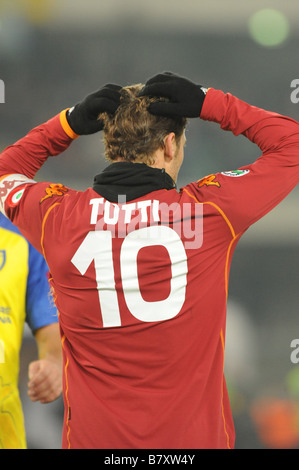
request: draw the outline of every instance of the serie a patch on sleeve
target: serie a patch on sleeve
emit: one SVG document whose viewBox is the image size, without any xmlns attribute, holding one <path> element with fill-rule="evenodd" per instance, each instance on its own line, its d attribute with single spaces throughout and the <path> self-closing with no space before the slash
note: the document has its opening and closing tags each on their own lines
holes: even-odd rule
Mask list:
<svg viewBox="0 0 299 470">
<path fill-rule="evenodd" d="M 242 170 L 235 170 L 225 171 L 221 172 L 222 175 L 232 177 L 240 177 L 245 175 L 249 173 L 251 171 L 248 169 L 244 169 Z"/>
<path fill-rule="evenodd" d="M 0 181 L 0 211 L 6 216 L 5 207 L 14 208 L 20 201 L 24 193 L 27 184 L 37 183 L 35 181 L 30 179 L 23 175 L 19 174 L 11 174 L 3 177 Z"/>
</svg>

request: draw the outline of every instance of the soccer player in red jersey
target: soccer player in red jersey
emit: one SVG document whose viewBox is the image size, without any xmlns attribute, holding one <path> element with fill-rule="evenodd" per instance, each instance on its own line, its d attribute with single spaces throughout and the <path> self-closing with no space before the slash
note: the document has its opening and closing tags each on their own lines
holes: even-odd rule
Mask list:
<svg viewBox="0 0 299 470">
<path fill-rule="evenodd" d="M 122 87 L 107 85 L 71 109 L 61 113 L 28 133 L 25 137 L 3 151 L 0 160 L 0 208 L 45 257 L 51 272 L 51 281 L 59 314 L 64 360 L 64 417 L 63 448 L 150 449 L 234 448 L 235 433 L 223 371 L 225 342 L 226 306 L 230 265 L 235 246 L 248 227 L 277 205 L 299 182 L 299 124 L 292 119 L 251 106 L 230 94 L 211 88 L 207 90 L 183 77 L 164 72 L 152 78 L 143 86 Z M 225 130 L 244 136 L 259 146 L 262 155 L 255 162 L 239 169 L 205 176 L 177 190 L 176 181 L 184 153 L 186 118 L 199 118 L 217 123 Z M 106 156 L 111 163 L 94 181 L 94 186 L 82 192 L 52 182 L 34 182 L 34 175 L 50 155 L 55 156 L 65 150 L 78 135 L 90 134 L 104 129 Z"/>
</svg>

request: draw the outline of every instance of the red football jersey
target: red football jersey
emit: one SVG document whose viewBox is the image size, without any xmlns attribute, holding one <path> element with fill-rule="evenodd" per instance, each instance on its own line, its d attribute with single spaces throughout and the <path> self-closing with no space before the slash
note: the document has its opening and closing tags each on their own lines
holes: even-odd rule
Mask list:
<svg viewBox="0 0 299 470">
<path fill-rule="evenodd" d="M 64 361 L 64 401 L 65 405 L 63 448 L 150 449 L 233 448 L 235 439 L 233 423 L 223 371 L 224 364 L 226 309 L 230 263 L 236 243 L 249 226 L 278 204 L 298 184 L 299 168 L 299 126 L 296 121 L 249 105 L 234 96 L 209 88 L 200 118 L 220 123 L 222 129 L 242 134 L 260 147 L 263 155 L 254 163 L 240 169 L 207 176 L 180 189 L 162 187 L 127 201 L 121 193 L 117 202 L 91 188 L 83 192 L 50 182 L 36 183 L 31 179 L 49 155 L 56 155 L 65 150 L 75 137 L 67 125 L 64 112 L 33 130 L 25 137 L 4 151 L 0 159 L 0 208 L 45 257 L 51 273 L 51 282 L 59 315 Z M 123 163 L 111 165 L 112 170 Z"/>
</svg>

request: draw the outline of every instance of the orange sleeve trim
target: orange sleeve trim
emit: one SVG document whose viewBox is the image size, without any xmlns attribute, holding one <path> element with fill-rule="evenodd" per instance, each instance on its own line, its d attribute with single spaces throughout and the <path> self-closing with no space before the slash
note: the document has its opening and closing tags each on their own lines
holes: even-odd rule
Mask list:
<svg viewBox="0 0 299 470">
<path fill-rule="evenodd" d="M 56 203 L 49 207 L 44 217 L 42 222 L 42 226 L 41 241 L 40 241 L 43 254 L 44 257 L 46 261 L 46 258 L 44 248 L 44 233 L 45 223 L 51 210 L 56 206 L 60 204 L 60 203 L 56 202 L 58 203 Z"/>
<path fill-rule="evenodd" d="M 228 271 L 229 259 L 232 246 L 235 241 L 237 237 L 234 237 L 231 241 L 228 248 L 227 253 L 226 259 L 225 272 L 225 284 L 226 300 L 228 297 Z"/>
<path fill-rule="evenodd" d="M 184 191 L 199 204 L 209 204 L 216 208 L 216 209 L 221 215 L 227 224 L 231 232 L 233 238 L 232 239 L 230 243 L 227 251 L 225 269 L 225 283 L 226 299 L 228 296 L 228 270 L 229 258 L 231 250 L 233 244 L 236 240 L 241 234 L 240 233 L 236 235 L 231 223 L 225 214 L 215 203 L 208 201 L 202 202 L 198 201 L 196 197 L 191 194 L 184 188 Z"/>
<path fill-rule="evenodd" d="M 235 238 L 235 232 L 232 226 L 232 225 L 229 220 L 225 214 L 215 203 L 207 201 L 202 204 L 209 204 L 215 207 L 219 212 L 222 216 L 223 218 L 226 222 L 230 230 L 233 237 Z"/>
<path fill-rule="evenodd" d="M 68 449 L 72 448 L 71 447 L 70 438 L 70 425 L 69 421 L 70 417 L 70 407 L 68 393 L 69 388 L 67 371 L 68 369 L 69 362 L 69 358 L 67 357 L 66 363 L 64 368 L 65 384 L 66 384 L 65 397 L 67 408 L 67 415 L 66 422 L 67 432 L 66 437 L 67 435 Z M 65 352 L 65 348 L 64 344 L 65 340 L 65 336 L 63 334 L 62 341 L 62 347 Z"/>
<path fill-rule="evenodd" d="M 232 246 L 240 234 L 236 235 L 231 223 L 223 211 L 214 203 L 209 201 L 201 202 L 194 196 L 191 194 L 184 188 L 184 191 L 199 204 L 209 204 L 213 206 L 221 215 L 227 224 L 230 230 L 232 237 L 232 239 L 230 243 L 227 251 L 225 267 L 225 281 L 226 299 L 228 295 L 228 270 L 229 258 Z M 222 383 L 222 395 L 221 400 L 222 414 L 224 430 L 226 436 L 227 446 L 230 450 L 230 439 L 227 430 L 223 404 L 223 381 Z M 223 331 L 221 328 L 220 337 L 222 346 L 223 354 L 223 370 L 224 368 L 225 344 Z"/>
<path fill-rule="evenodd" d="M 202 202 L 198 201 L 198 199 L 190 193 L 185 188 L 183 189 L 189 196 L 189 197 L 193 198 L 197 203 L 202 204 L 209 204 L 216 208 L 216 209 L 221 215 L 227 224 L 230 230 L 233 237 L 234 238 L 236 237 L 235 232 L 228 218 L 225 214 L 221 209 L 219 209 L 221 208 L 214 203 L 209 201 Z"/>
<path fill-rule="evenodd" d="M 79 135 L 74 132 L 71 128 L 68 122 L 66 116 L 66 112 L 71 108 L 68 108 L 60 112 L 60 122 L 64 131 L 70 138 L 75 139 L 79 137 Z"/>
<path fill-rule="evenodd" d="M 224 414 L 223 399 L 223 379 L 222 381 L 222 396 L 221 400 L 222 410 L 222 414 L 224 429 L 225 435 L 226 433 L 227 442 L 227 446 L 230 450 L 230 444 L 229 435 L 226 428 L 226 422 Z M 224 337 L 222 328 L 221 331 L 220 336 L 222 345 L 223 353 L 223 369 L 224 367 L 225 347 Z"/>
<path fill-rule="evenodd" d="M 5 175 L 4 175 L 0 177 L 0 182 L 8 176 L 14 173 L 10 173 Z"/>
<path fill-rule="evenodd" d="M 68 395 L 68 379 L 67 372 L 69 363 L 69 359 L 67 356 L 67 360 L 64 369 L 66 387 L 65 396 L 66 401 L 67 405 L 67 419 L 66 423 L 67 429 L 67 434 L 68 448 L 72 447 L 71 446 L 69 437 L 70 431 L 69 419 L 70 413 L 69 414 L 70 407 Z M 41 244 L 43 255 L 47 262 L 44 249 L 44 237 L 45 223 L 51 211 L 55 206 L 60 205 L 58 202 L 53 204 L 53 205 L 49 207 L 43 219 L 42 225 Z M 62 348 L 65 350 L 64 344 L 65 340 L 64 334 L 61 340 Z M 60 316 L 60 313 L 57 314 Z"/>
</svg>

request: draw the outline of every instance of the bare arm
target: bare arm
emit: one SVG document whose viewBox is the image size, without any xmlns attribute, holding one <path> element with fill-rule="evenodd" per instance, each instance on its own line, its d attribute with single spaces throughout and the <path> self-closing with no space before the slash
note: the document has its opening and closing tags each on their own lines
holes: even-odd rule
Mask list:
<svg viewBox="0 0 299 470">
<path fill-rule="evenodd" d="M 58 323 L 53 323 L 37 330 L 35 334 L 35 338 L 37 342 L 38 352 L 38 360 L 31 362 L 29 366 L 28 373 L 29 378 L 28 387 L 28 395 L 32 401 L 39 401 L 42 403 L 48 403 L 57 399 L 62 392 L 62 357 L 60 336 Z"/>
</svg>

